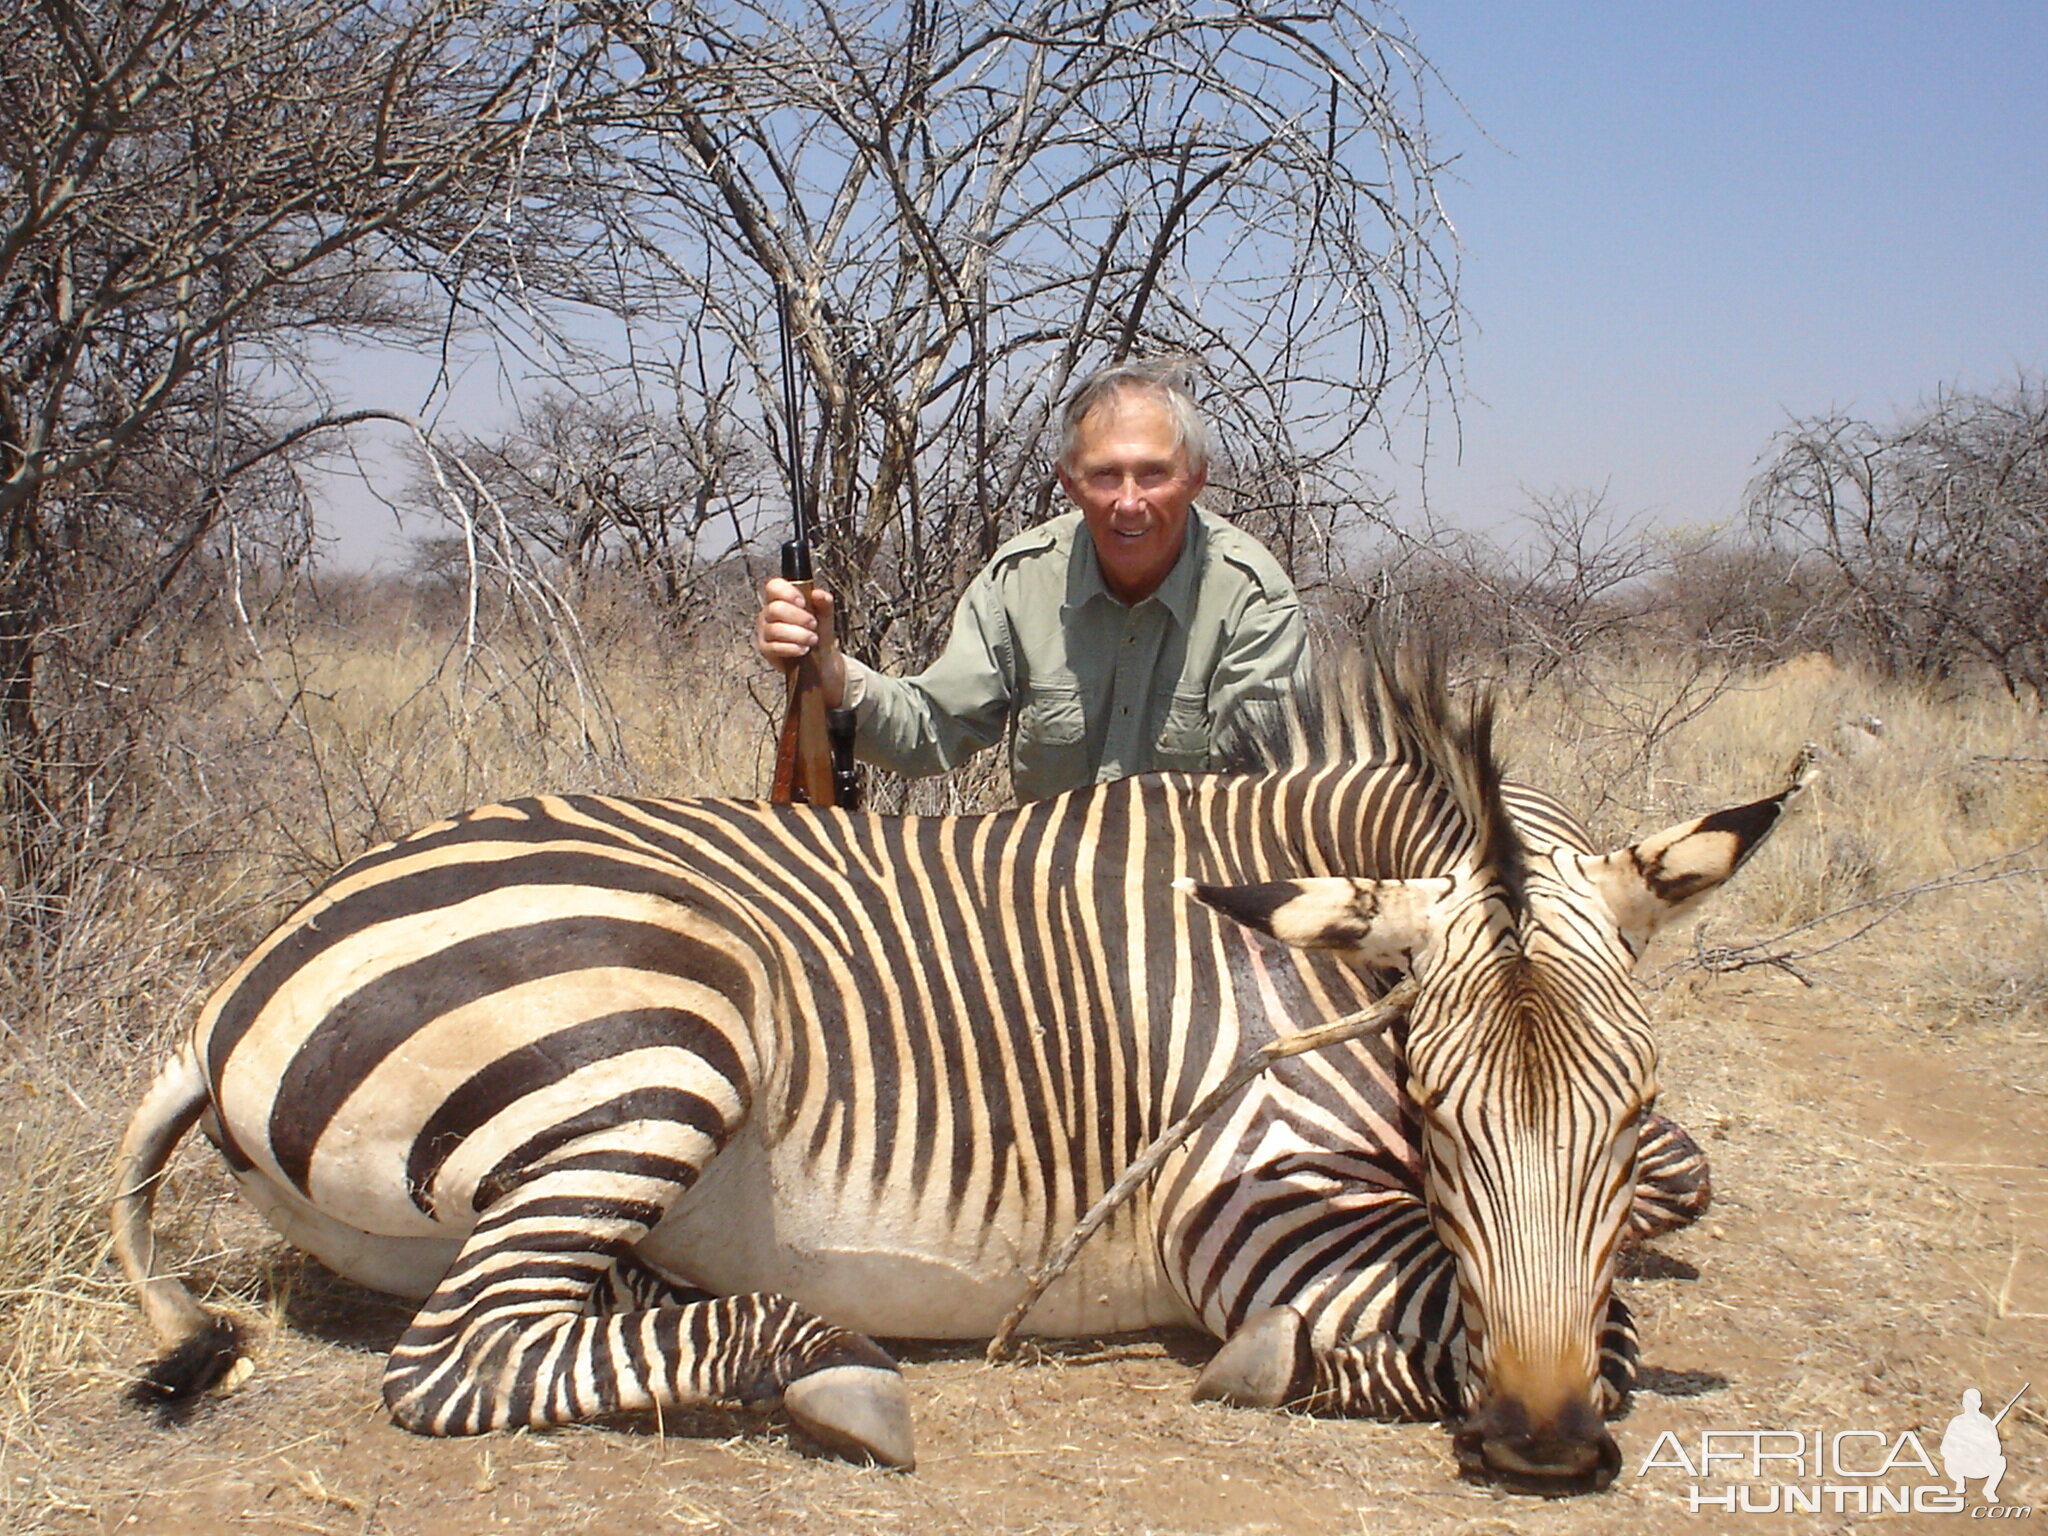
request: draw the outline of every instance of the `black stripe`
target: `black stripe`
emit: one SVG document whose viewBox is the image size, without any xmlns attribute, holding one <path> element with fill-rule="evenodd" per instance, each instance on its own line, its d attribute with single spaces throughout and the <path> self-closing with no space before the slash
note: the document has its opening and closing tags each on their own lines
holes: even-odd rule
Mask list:
<svg viewBox="0 0 2048 1536">
<path fill-rule="evenodd" d="M 692 909 L 708 903 L 704 886 L 683 873 L 610 859 L 607 851 L 593 844 L 590 848 L 462 859 L 399 875 L 356 891 L 320 911 L 310 902 L 289 920 L 292 931 L 245 976 L 219 1010 L 207 1042 L 209 1075 L 218 1082 L 232 1052 L 279 989 L 306 966 L 337 944 L 378 924 L 418 916 L 491 892 L 519 887 L 556 888 L 584 887 L 604 891 L 655 895 Z M 545 831 L 552 840 L 581 834 L 552 822 Z M 503 845 L 479 841 L 479 854 Z M 350 877 L 359 866 L 352 865 L 335 878 Z"/>
<path fill-rule="evenodd" d="M 477 807 L 445 821 L 435 823 L 363 853 L 321 884 L 316 895 L 341 881 L 397 861 L 416 858 L 423 853 L 478 844 L 515 844 L 555 841 L 568 837 L 592 839 L 588 828 L 568 826 L 549 813 L 538 798 L 528 797 Z M 563 797 L 557 802 L 580 811 L 594 801 L 588 797 Z M 628 845 L 622 841 L 611 845 L 622 848 Z"/>
<path fill-rule="evenodd" d="M 532 1164 L 574 1141 L 636 1122 L 689 1126 L 718 1147 L 730 1131 L 716 1107 L 693 1092 L 660 1086 L 633 1090 L 554 1123 L 512 1151 L 478 1181 L 473 1203 L 480 1213 L 534 1179 L 551 1175 L 556 1165 L 536 1169 Z M 585 1200 L 585 1210 L 615 1209 L 615 1219 L 628 1219 L 627 1210 L 642 1210 L 642 1202 L 565 1196 L 564 1201 Z M 520 1217 L 551 1208 L 551 1198 L 519 1206 Z M 640 1171 L 651 1176 L 660 1171 L 655 1159 L 649 1158 Z M 651 1226 L 662 1212 L 656 1207 L 645 1223 Z M 562 1166 L 576 1167 L 574 1159 L 567 1159 Z M 669 1160 L 660 1159 L 659 1166 L 674 1166 Z"/>
<path fill-rule="evenodd" d="M 587 967 L 610 966 L 699 979 L 746 1010 L 749 991 L 745 972 L 722 953 L 658 925 L 579 915 L 488 933 L 450 945 L 373 980 L 339 1002 L 303 1043 L 279 1081 L 269 1128 L 272 1149 L 285 1176 L 303 1190 L 315 1147 L 344 1102 L 399 1046 L 429 1021 L 520 983 Z"/>
<path fill-rule="evenodd" d="M 591 1065 L 641 1049 L 680 1045 L 702 1058 L 713 1073 L 734 1086 L 745 1105 L 746 1073 L 731 1041 L 699 1016 L 682 1010 L 649 1008 L 608 1014 L 571 1025 L 500 1056 L 474 1073 L 441 1103 L 421 1127 L 407 1157 L 407 1186 L 416 1207 L 430 1212 L 429 1191 L 443 1164 L 471 1133 L 513 1101 Z"/>
</svg>

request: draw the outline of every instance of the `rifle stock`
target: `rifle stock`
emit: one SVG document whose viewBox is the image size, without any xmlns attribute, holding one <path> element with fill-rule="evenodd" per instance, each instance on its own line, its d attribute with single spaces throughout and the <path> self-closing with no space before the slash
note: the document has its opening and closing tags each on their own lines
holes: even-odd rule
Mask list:
<svg viewBox="0 0 2048 1536">
<path fill-rule="evenodd" d="M 770 793 L 772 803 L 857 809 L 860 780 L 853 760 L 854 712 L 847 708 L 827 707 L 816 653 L 804 657 L 789 674 L 787 698 Z M 809 575 L 808 552 L 792 544 L 784 547 L 784 572 L 808 602 L 813 585 Z"/>
<path fill-rule="evenodd" d="M 816 656 L 805 656 L 789 675 L 786 709 L 779 739 L 770 797 L 776 804 L 841 805 L 829 716 L 846 711 L 827 711 Z"/>
</svg>

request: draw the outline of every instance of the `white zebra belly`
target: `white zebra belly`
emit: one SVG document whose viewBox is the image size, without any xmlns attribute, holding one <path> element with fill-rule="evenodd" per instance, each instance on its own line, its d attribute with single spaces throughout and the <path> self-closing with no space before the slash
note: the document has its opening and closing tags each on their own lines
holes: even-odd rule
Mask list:
<svg viewBox="0 0 2048 1536">
<path fill-rule="evenodd" d="M 401 1237 L 366 1232 L 315 1209 L 300 1196 L 254 1169 L 238 1169 L 234 1174 L 243 1194 L 288 1243 L 316 1257 L 331 1270 L 369 1288 L 407 1298 L 422 1299 L 431 1294 L 454 1261 L 461 1243 L 457 1238 Z"/>
<path fill-rule="evenodd" d="M 758 1291 L 780 1292 L 838 1325 L 889 1338 L 982 1339 L 994 1332 L 1022 1294 L 1044 1244 L 1035 1234 L 1027 1244 L 1014 1221 L 985 1232 L 957 1221 L 939 1200 L 920 1202 L 898 1188 L 838 1189 L 804 1169 L 785 1149 L 772 1152 L 745 1132 L 717 1158 L 698 1185 L 641 1245 L 650 1261 L 706 1290 L 724 1294 Z M 1127 1222 L 1098 1234 L 1076 1263 L 1033 1309 L 1023 1331 L 1044 1336 L 1092 1336 L 1195 1321 Z"/>
<path fill-rule="evenodd" d="M 640 1246 L 643 1258 L 680 1279 L 718 1294 L 768 1291 L 785 1295 L 839 1325 L 882 1337 L 968 1339 L 989 1337 L 1013 1308 L 1045 1246 L 1043 1228 L 1012 1214 L 987 1230 L 958 1221 L 939 1198 L 919 1201 L 899 1189 L 854 1186 L 838 1190 L 744 1130 Z M 454 1262 L 468 1223 L 452 1229 L 419 1211 L 404 1194 L 402 1143 L 396 1137 L 355 1139 L 352 1176 L 323 1179 L 319 1208 L 259 1167 L 235 1172 L 242 1192 L 286 1240 L 359 1285 L 407 1298 L 426 1298 Z M 1033 1308 L 1022 1331 L 1053 1338 L 1094 1336 L 1197 1321 L 1165 1279 L 1131 1223 L 1122 1221 L 1097 1234 L 1074 1265 Z"/>
</svg>

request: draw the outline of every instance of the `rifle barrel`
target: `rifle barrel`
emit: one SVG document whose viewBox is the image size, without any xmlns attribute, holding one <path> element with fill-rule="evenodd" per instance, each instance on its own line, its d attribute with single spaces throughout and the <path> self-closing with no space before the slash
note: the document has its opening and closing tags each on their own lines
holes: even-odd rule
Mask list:
<svg viewBox="0 0 2048 1536">
<path fill-rule="evenodd" d="M 2031 1381 L 2024 1385 L 1992 1420 L 1994 1427 L 2008 1414 L 2018 1401 L 2031 1387 Z"/>
<path fill-rule="evenodd" d="M 810 501 L 802 448 L 800 422 L 800 394 L 796 368 L 791 297 L 787 283 L 779 280 L 776 287 L 782 394 L 786 449 L 789 471 L 793 536 L 790 544 L 798 551 L 794 562 L 801 567 L 800 574 L 792 574 L 788 567 L 792 562 L 789 549 L 785 548 L 785 575 L 788 579 L 808 582 L 812 579 L 810 553 Z"/>
</svg>

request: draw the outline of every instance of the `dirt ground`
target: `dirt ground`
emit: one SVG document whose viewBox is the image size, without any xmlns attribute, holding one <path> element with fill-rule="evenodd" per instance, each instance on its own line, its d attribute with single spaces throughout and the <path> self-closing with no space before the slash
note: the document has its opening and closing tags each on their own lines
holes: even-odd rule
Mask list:
<svg viewBox="0 0 2048 1536">
<path fill-rule="evenodd" d="M 1941 1431 L 1971 1385 L 1995 1408 L 2032 1383 L 2004 1423 L 2004 1512 L 2048 1528 L 2048 1037 L 2024 1024 L 1943 1032 L 1893 1020 L 1867 999 L 1758 970 L 1677 980 L 1654 999 L 1665 1037 L 1665 1100 L 1713 1155 L 1717 1202 L 1702 1222 L 1637 1254 L 1623 1285 L 1644 1333 L 1645 1386 L 1617 1428 L 1625 1471 L 1608 1493 L 1552 1503 L 1459 1482 L 1443 1427 L 1323 1421 L 1192 1404 L 1187 1389 L 1212 1344 L 1194 1336 L 1150 1336 L 1042 1351 L 1036 1359 L 990 1368 L 973 1350 L 902 1348 L 919 1413 L 920 1467 L 907 1476 L 854 1467 L 820 1455 L 782 1421 L 738 1414 L 437 1443 L 392 1428 L 377 1405 L 380 1355 L 403 1321 L 394 1306 L 300 1266 L 222 1200 L 214 1233 L 221 1277 L 272 1297 L 252 1382 L 175 1428 L 147 1423 L 119 1402 L 118 1366 L 142 1360 L 150 1345 L 132 1307 L 106 1307 L 106 1369 L 51 1384 L 34 1405 L 35 1440 L 0 1453 L 0 1523 L 25 1533 L 376 1533 L 381 1536 L 672 1531 L 990 1533 L 1540 1533 L 1946 1531 L 1987 1514 L 1973 1483 L 1966 1513 L 1757 1513 L 1688 1507 L 1691 1488 L 1764 1502 L 1815 1477 L 1722 1464 L 1698 1479 L 1683 1470 L 1707 1431 L 1865 1432 L 1844 1462 L 1895 1456 L 1887 1489 L 1938 1481 L 1896 1453 L 1907 1430 L 1938 1463 Z"/>
</svg>

